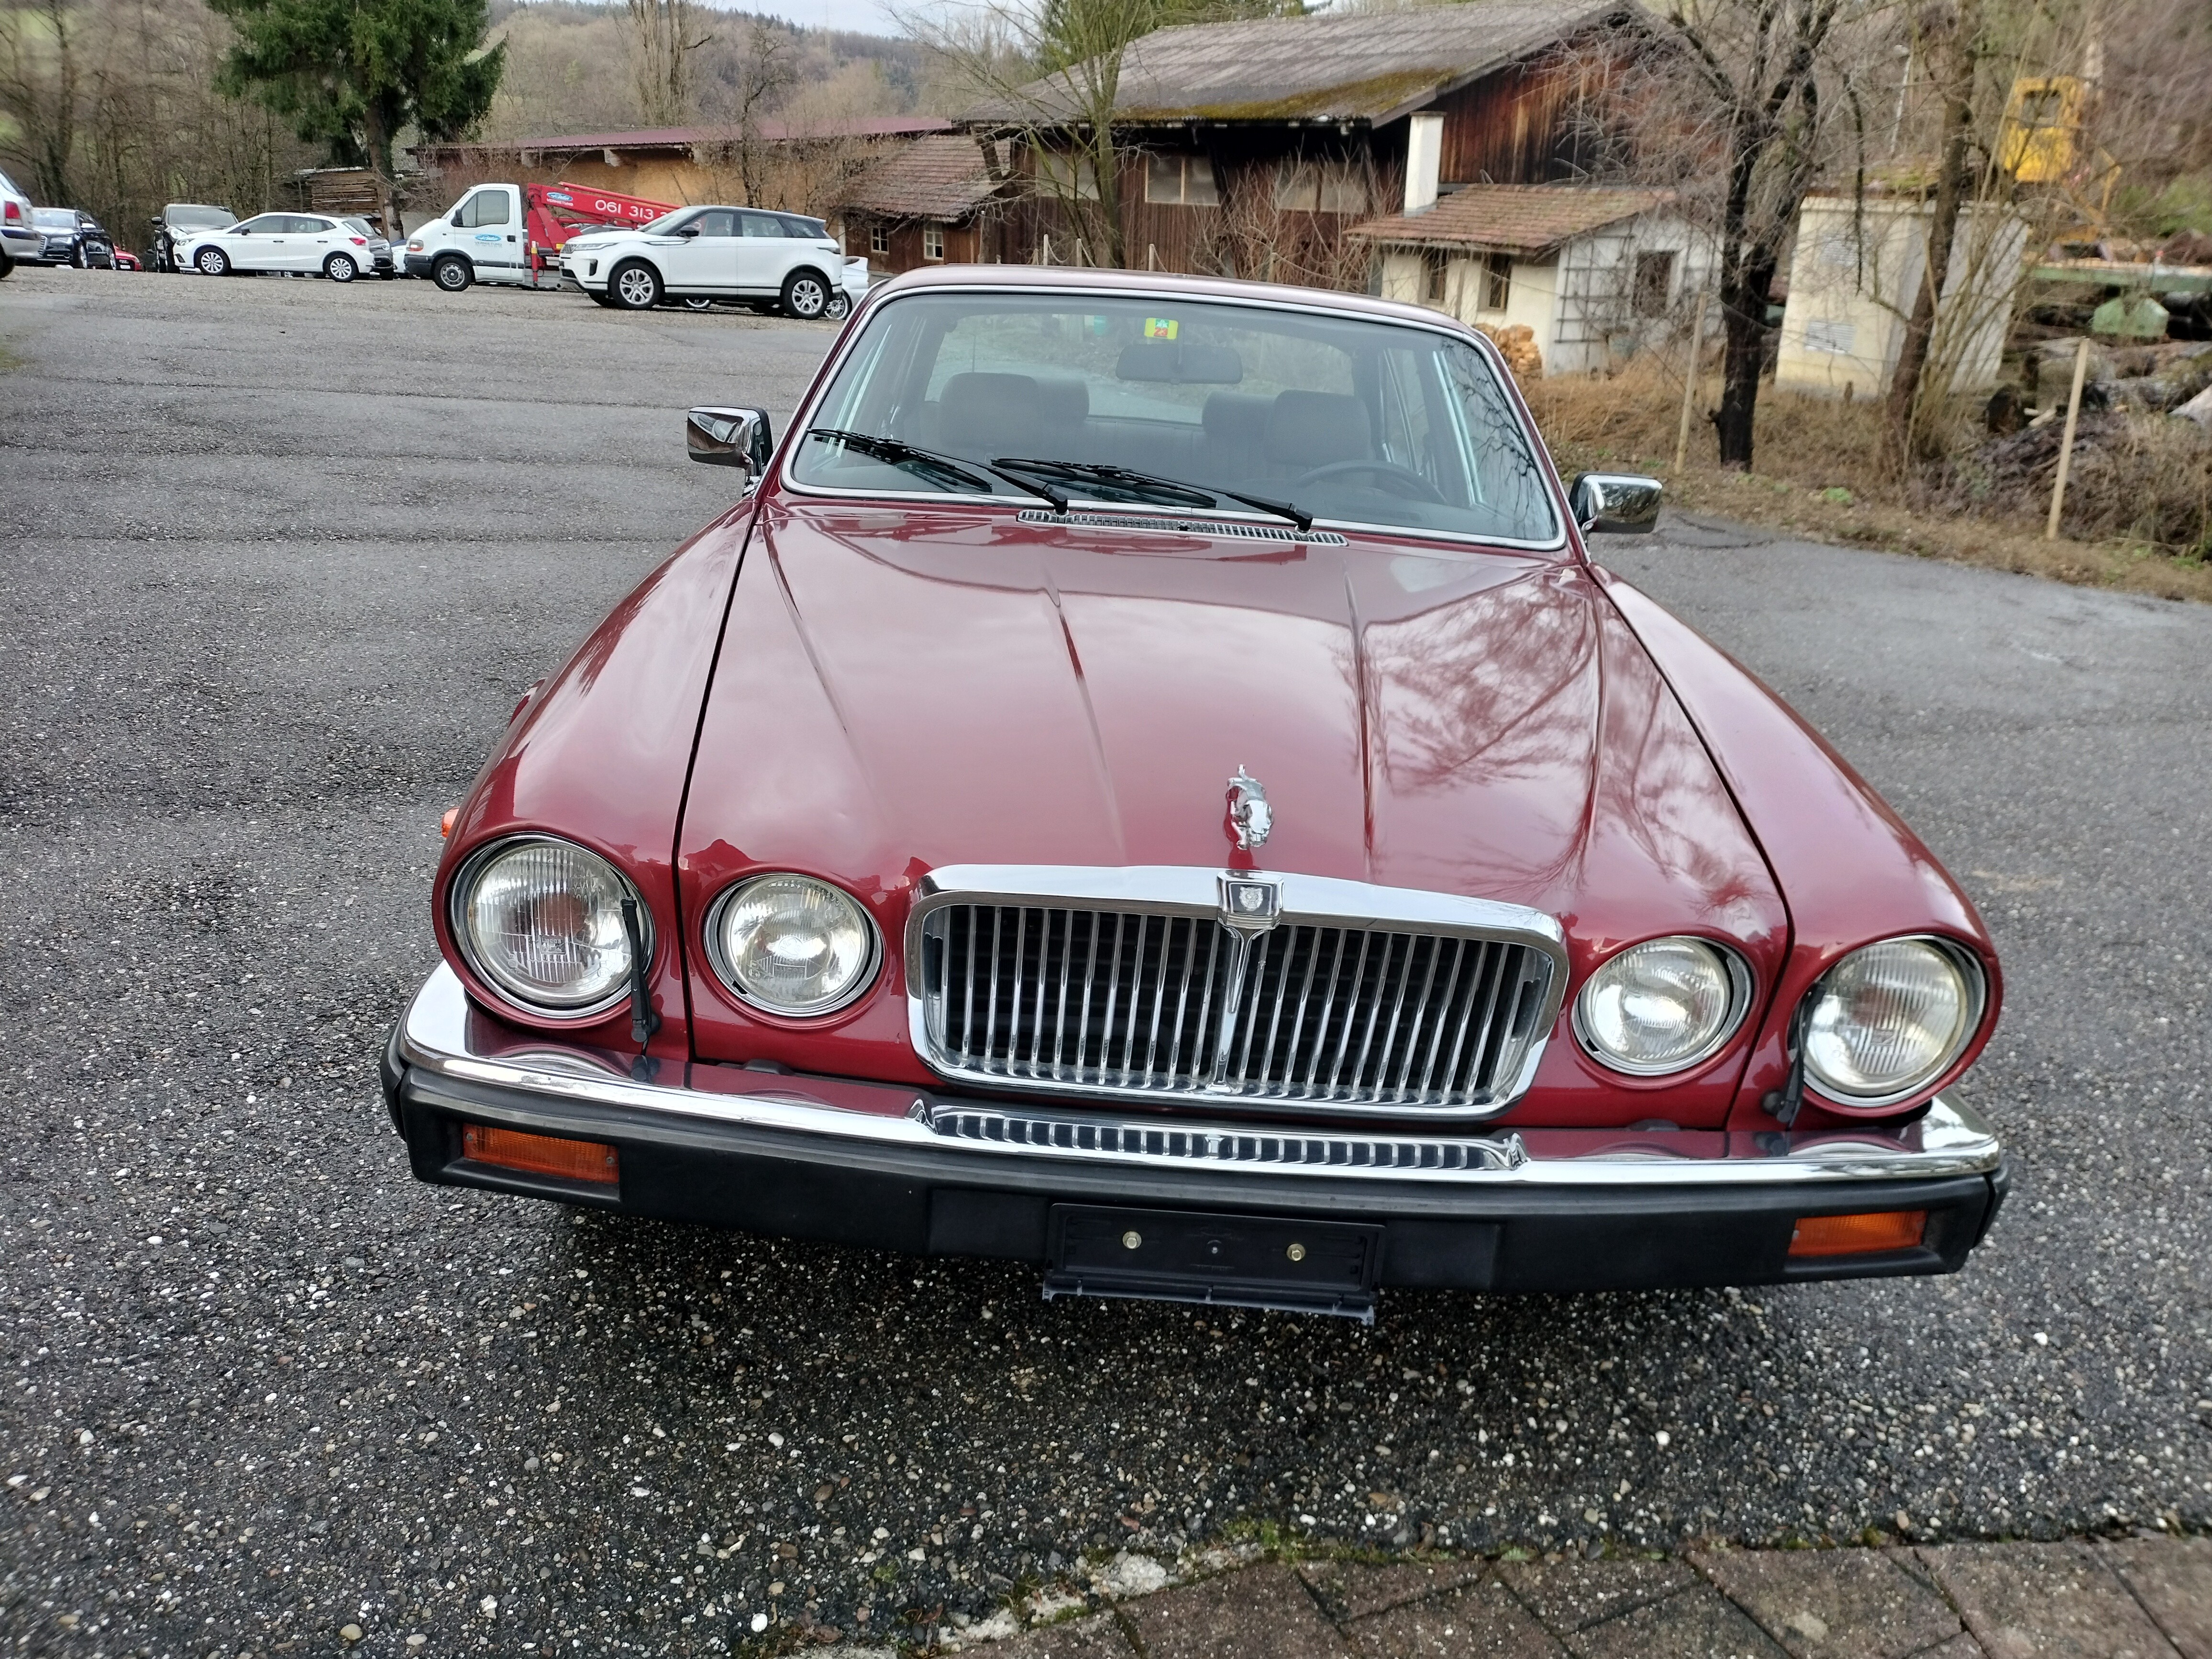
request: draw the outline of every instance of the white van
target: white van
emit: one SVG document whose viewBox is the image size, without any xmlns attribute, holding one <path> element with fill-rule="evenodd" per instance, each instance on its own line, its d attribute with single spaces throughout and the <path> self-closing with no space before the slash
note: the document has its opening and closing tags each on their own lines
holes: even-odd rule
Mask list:
<svg viewBox="0 0 2212 1659">
<path fill-rule="evenodd" d="M 408 276 L 428 276 L 447 292 L 461 292 L 474 282 L 533 283 L 526 205 L 522 187 L 511 184 L 485 184 L 467 192 L 439 218 L 419 228 L 409 236 L 404 246 L 404 267 Z"/>
</svg>

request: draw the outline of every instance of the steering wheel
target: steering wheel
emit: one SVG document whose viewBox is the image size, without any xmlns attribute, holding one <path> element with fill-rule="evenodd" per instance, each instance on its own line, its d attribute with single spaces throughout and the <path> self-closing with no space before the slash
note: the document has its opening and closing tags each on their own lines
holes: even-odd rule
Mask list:
<svg viewBox="0 0 2212 1659">
<path fill-rule="evenodd" d="M 1428 479 L 1409 468 L 1382 459 L 1353 459 L 1321 465 L 1304 473 L 1294 482 L 1297 489 L 1345 474 L 1366 473 L 1398 481 L 1411 487 L 1399 493 L 1431 504 L 1446 504 L 1446 499 Z"/>
</svg>

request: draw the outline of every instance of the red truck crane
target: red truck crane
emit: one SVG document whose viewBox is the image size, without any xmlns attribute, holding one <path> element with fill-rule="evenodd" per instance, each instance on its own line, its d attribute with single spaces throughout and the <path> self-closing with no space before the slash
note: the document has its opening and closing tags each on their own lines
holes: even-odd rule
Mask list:
<svg viewBox="0 0 2212 1659">
<path fill-rule="evenodd" d="M 544 271 L 557 270 L 560 250 L 570 236 L 588 229 L 642 225 L 676 210 L 676 205 L 563 181 L 556 184 L 483 184 L 467 191 L 442 216 L 411 233 L 403 255 L 408 274 L 429 277 L 448 291 L 459 292 L 476 282 L 538 284 Z"/>
</svg>

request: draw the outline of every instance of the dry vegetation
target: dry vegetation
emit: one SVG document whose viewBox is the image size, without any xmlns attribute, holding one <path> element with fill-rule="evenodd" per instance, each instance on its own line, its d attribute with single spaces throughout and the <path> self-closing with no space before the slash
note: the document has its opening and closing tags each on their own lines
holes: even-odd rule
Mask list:
<svg viewBox="0 0 2212 1659">
<path fill-rule="evenodd" d="M 1727 471 L 1719 465 L 1709 421 L 1693 423 L 1688 464 L 1678 477 L 1671 471 L 1682 389 L 1680 370 L 1649 356 L 1611 380 L 1536 380 L 1523 389 L 1564 472 L 1601 468 L 1647 471 L 1665 478 L 1676 507 L 1815 538 L 2165 597 L 2212 601 L 2212 545 L 2160 544 L 2139 533 L 2147 502 L 2194 503 L 2197 535 L 2204 537 L 2212 501 L 2212 440 L 2169 416 L 2108 414 L 2084 425 L 2088 441 L 2077 449 L 2062 538 L 2042 538 L 2055 453 L 2025 467 L 2026 488 L 1976 500 L 1960 483 L 1960 464 L 1978 451 L 1978 432 L 1963 418 L 1954 430 L 1953 462 L 1935 472 L 1902 479 L 1883 466 L 1883 410 L 1765 389 L 1758 404 L 1757 471 Z"/>
<path fill-rule="evenodd" d="M 922 67 L 920 49 L 909 42 L 873 35 L 803 28 L 740 12 L 702 9 L 699 18 L 706 39 L 688 54 L 692 108 L 682 118 L 717 125 L 735 119 L 738 106 L 763 79 L 755 61 L 765 40 L 779 56 L 789 89 L 757 113 L 787 120 L 901 114 L 915 108 Z M 635 63 L 636 33 L 624 6 L 545 0 L 523 4 L 495 0 L 490 39 L 507 46 L 507 72 L 481 136 L 492 141 L 651 125 L 641 111 Z"/>
</svg>

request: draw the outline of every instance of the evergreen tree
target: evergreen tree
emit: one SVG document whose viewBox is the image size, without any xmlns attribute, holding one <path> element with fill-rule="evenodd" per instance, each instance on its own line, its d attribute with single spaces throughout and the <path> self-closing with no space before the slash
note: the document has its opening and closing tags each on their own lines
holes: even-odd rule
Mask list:
<svg viewBox="0 0 2212 1659">
<path fill-rule="evenodd" d="M 428 142 L 459 137 L 489 110 L 504 66 L 504 46 L 486 50 L 487 0 L 210 0 L 235 26 L 236 41 L 224 62 L 226 87 L 248 94 L 294 122 L 301 139 L 326 146 L 333 163 L 366 167 L 375 174 L 386 233 L 397 239 L 403 230 L 393 198 L 393 144 L 410 125 Z"/>
</svg>

